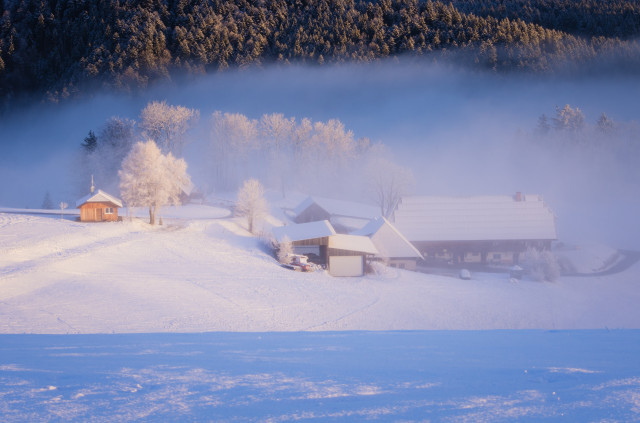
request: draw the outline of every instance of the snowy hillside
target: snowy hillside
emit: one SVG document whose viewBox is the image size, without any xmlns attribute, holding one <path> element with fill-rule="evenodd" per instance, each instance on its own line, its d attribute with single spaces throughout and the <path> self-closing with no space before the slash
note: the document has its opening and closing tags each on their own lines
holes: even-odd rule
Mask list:
<svg viewBox="0 0 640 423">
<path fill-rule="evenodd" d="M 562 277 L 556 283 L 544 283 L 528 280 L 513 283 L 505 273 L 477 273 L 469 280 L 392 269 L 362 278 L 333 278 L 325 273 L 297 273 L 280 267 L 255 238 L 250 236 L 237 220 L 227 217 L 228 210 L 205 206 L 165 210 L 165 225 L 152 227 L 140 220 L 118 223 L 90 224 L 46 216 L 0 213 L 0 333 L 124 333 L 143 332 L 395 330 L 468 329 L 549 329 L 640 328 L 640 292 L 637 288 L 640 266 L 636 265 L 625 272 L 605 276 L 585 277 Z"/>
<path fill-rule="evenodd" d="M 392 269 L 362 278 L 334 278 L 325 273 L 300 273 L 281 268 L 254 237 L 223 208 L 194 206 L 163 211 L 164 225 L 152 227 L 139 219 L 119 223 L 87 224 L 53 215 L 0 213 L 0 417 L 5 422 L 44 421 L 232 421 L 236 422 L 337 421 L 436 421 L 465 422 L 562 421 L 640 421 L 640 331 L 611 328 L 640 328 L 639 265 L 607 276 L 561 277 L 555 284 L 523 280 L 514 284 L 505 273 L 477 273 L 469 280 Z M 563 247 L 564 260 L 574 260 L 576 270 L 599 270 L 613 251 L 603 247 Z M 603 328 L 598 330 L 430 331 L 434 329 L 524 329 L 561 329 Z"/>
</svg>

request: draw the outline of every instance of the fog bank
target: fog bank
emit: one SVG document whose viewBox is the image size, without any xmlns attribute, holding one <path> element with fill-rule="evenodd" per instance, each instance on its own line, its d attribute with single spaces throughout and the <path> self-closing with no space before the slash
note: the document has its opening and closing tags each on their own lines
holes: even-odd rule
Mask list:
<svg viewBox="0 0 640 423">
<path fill-rule="evenodd" d="M 199 149 L 208 130 L 204 122 L 215 110 L 241 113 L 254 120 L 267 113 L 280 113 L 298 120 L 306 117 L 316 121 L 339 119 L 357 138 L 366 137 L 386 144 L 397 159 L 413 170 L 416 181 L 415 193 L 423 195 L 471 195 L 508 194 L 519 191 L 543 195 L 558 217 L 558 231 L 561 238 L 607 242 L 619 247 L 640 248 L 640 234 L 634 217 L 640 214 L 640 202 L 635 197 L 640 177 L 631 157 L 619 157 L 614 154 L 576 154 L 574 150 L 547 148 L 535 143 L 535 127 L 540 114 L 554 115 L 555 108 L 569 104 L 583 111 L 587 125 L 593 125 L 603 111 L 616 122 L 640 121 L 640 84 L 630 79 L 541 79 L 523 76 L 509 77 L 463 71 L 446 65 L 426 65 L 394 60 L 372 65 L 346 65 L 331 67 L 275 67 L 229 72 L 196 78 L 152 88 L 137 96 L 97 94 L 94 98 L 63 105 L 37 105 L 30 110 L 16 111 L 0 119 L 0 201 L 1 206 L 40 208 L 45 191 L 49 191 L 54 202 L 75 202 L 73 186 L 78 175 L 75 162 L 82 140 L 90 130 L 97 131 L 109 117 L 116 116 L 137 120 L 141 111 L 148 102 L 156 100 L 199 109 L 203 123 L 191 133 L 194 141 L 184 154 L 192 170 L 206 166 L 207 159 Z"/>
</svg>

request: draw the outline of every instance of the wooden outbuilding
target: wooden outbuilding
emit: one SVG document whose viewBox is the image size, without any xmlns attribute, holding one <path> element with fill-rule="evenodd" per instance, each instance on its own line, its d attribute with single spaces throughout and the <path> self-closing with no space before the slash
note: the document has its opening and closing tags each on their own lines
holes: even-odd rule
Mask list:
<svg viewBox="0 0 640 423">
<path fill-rule="evenodd" d="M 97 190 L 97 192 L 93 192 L 86 196 L 76 202 L 76 208 L 80 208 L 80 220 L 84 222 L 118 221 L 118 209 L 123 207 L 121 200 L 101 190 Z"/>
<path fill-rule="evenodd" d="M 326 266 L 331 276 L 362 276 L 365 272 L 366 264 L 368 258 L 378 254 L 378 251 L 368 237 L 355 235 L 337 234 L 329 221 L 312 222 L 276 227 L 272 229 L 274 238 L 279 243 L 288 240 L 292 245 L 293 252 L 297 254 L 303 254 L 309 257 L 309 261 Z"/>
</svg>

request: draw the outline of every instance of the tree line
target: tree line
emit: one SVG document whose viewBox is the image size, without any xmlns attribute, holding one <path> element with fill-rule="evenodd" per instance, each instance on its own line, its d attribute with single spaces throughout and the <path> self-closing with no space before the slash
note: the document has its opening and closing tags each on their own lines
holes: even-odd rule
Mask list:
<svg viewBox="0 0 640 423">
<path fill-rule="evenodd" d="M 369 61 L 402 54 L 440 58 L 462 50 L 464 62 L 474 67 L 502 72 L 551 72 L 570 61 L 574 66 L 586 67 L 598 58 L 617 59 L 613 67 L 631 72 L 639 69 L 638 43 L 629 39 L 638 34 L 638 2 L 579 0 L 552 1 L 548 0 L 475 0 L 450 3 L 414 0 L 205 0 L 0 0 L 0 98 L 5 108 L 16 98 L 31 93 L 54 101 L 76 95 L 96 86 L 133 90 L 146 87 L 151 82 L 169 79 L 179 73 L 199 74 L 240 67 L 259 66 L 270 63 L 303 63 L 322 64 L 349 61 Z"/>
<path fill-rule="evenodd" d="M 394 162 L 388 149 L 382 143 L 373 143 L 366 137 L 357 138 L 340 120 L 316 121 L 306 118 L 298 119 L 278 113 L 263 114 L 259 119 L 252 119 L 242 114 L 217 111 L 201 118 L 199 110 L 152 101 L 140 112 L 139 121 L 120 117 L 111 117 L 99 128 L 90 131 L 82 142 L 78 162 L 83 174 L 79 179 L 78 195 L 86 191 L 86 183 L 93 174 L 97 185 L 108 191 L 117 192 L 119 185 L 118 172 L 124 160 L 140 140 L 152 140 L 161 154 L 182 158 L 186 149 L 194 160 L 191 173 L 199 192 L 205 195 L 217 192 L 235 192 L 246 180 L 255 179 L 261 181 L 265 186 L 286 196 L 288 192 L 296 190 L 307 193 L 337 197 L 359 198 L 379 205 L 383 216 L 387 214 L 401 195 L 412 187 L 413 177 L 409 170 Z M 197 128 L 198 137 L 192 136 Z"/>
</svg>

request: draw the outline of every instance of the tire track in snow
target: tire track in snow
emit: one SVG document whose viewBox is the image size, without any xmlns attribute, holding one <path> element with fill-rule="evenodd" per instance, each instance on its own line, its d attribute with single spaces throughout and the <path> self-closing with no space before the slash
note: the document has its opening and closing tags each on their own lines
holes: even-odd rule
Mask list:
<svg viewBox="0 0 640 423">
<path fill-rule="evenodd" d="M 367 304 L 362 307 L 347 313 L 335 319 L 325 321 L 322 323 L 307 327 L 303 330 L 306 331 L 313 330 L 329 324 L 334 324 L 351 316 L 361 312 L 373 306 L 379 302 L 380 297 L 376 297 L 371 303 Z"/>
</svg>

